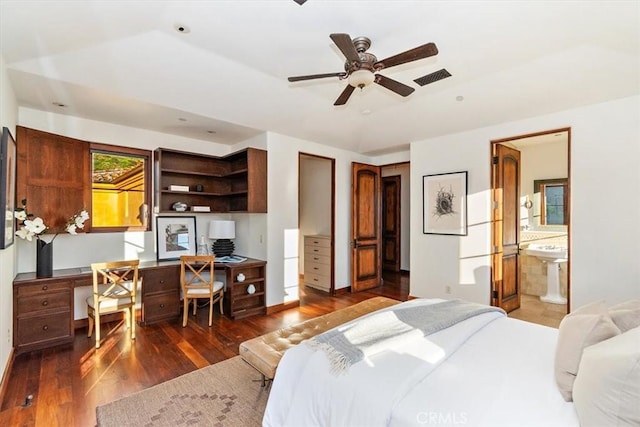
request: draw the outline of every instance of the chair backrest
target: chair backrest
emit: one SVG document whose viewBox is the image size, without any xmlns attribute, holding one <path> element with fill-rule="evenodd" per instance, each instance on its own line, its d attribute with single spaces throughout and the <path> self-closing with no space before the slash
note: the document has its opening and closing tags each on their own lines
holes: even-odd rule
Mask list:
<svg viewBox="0 0 640 427">
<path fill-rule="evenodd" d="M 209 289 L 210 292 L 213 292 L 214 273 L 214 264 L 215 256 L 211 255 L 185 255 L 180 257 L 181 264 L 180 281 L 183 292 L 184 292 L 188 289 Z"/>
<path fill-rule="evenodd" d="M 139 260 L 127 260 L 125 261 L 120 261 L 97 263 L 91 264 L 93 276 L 93 290 L 95 302 L 97 307 L 98 300 L 102 297 L 108 298 L 114 296 L 121 298 L 131 297 L 133 303 L 135 303 L 137 288 L 140 281 L 138 269 L 139 267 Z"/>
</svg>

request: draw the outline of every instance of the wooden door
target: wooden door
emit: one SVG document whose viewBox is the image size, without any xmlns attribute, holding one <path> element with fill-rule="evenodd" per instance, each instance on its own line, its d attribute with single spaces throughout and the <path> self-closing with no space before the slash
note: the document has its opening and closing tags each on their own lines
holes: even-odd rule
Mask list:
<svg viewBox="0 0 640 427">
<path fill-rule="evenodd" d="M 381 241 L 380 224 L 381 215 L 380 190 L 380 167 L 353 162 L 352 167 L 352 257 L 351 261 L 352 281 L 352 291 L 357 292 L 381 285 Z"/>
<path fill-rule="evenodd" d="M 382 178 L 382 243 L 383 247 L 382 252 L 382 269 L 396 272 L 400 272 L 400 226 L 401 218 L 400 214 L 401 210 L 400 200 L 401 190 L 401 176 L 390 176 Z"/>
<path fill-rule="evenodd" d="M 494 245 L 492 279 L 492 305 L 498 306 L 509 312 L 520 307 L 520 263 L 519 254 L 520 220 L 519 216 L 520 206 L 520 152 L 501 144 L 494 144 L 495 149 L 492 168 L 494 201 L 493 226 L 493 239 Z"/>
</svg>

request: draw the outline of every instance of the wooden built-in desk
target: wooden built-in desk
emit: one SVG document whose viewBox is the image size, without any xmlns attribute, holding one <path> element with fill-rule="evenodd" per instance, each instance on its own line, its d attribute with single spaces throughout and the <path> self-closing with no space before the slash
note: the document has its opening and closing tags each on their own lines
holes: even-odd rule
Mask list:
<svg viewBox="0 0 640 427">
<path fill-rule="evenodd" d="M 16 276 L 13 283 L 14 319 L 13 342 L 16 353 L 24 352 L 72 342 L 74 337 L 74 301 L 73 292 L 76 287 L 92 286 L 92 273 L 89 267 L 54 270 L 51 278 L 37 278 L 35 273 L 21 273 Z M 180 261 L 140 262 L 140 275 L 142 279 L 140 324 L 144 326 L 162 320 L 179 319 L 181 306 L 180 301 Z M 233 319 L 266 313 L 266 261 L 249 258 L 242 263 L 215 263 L 215 270 L 225 270 L 226 280 L 226 289 L 224 299 L 224 313 Z M 247 290 L 250 284 L 254 284 L 255 292 L 250 295 Z M 243 282 L 236 281 L 240 272 L 246 277 Z"/>
</svg>

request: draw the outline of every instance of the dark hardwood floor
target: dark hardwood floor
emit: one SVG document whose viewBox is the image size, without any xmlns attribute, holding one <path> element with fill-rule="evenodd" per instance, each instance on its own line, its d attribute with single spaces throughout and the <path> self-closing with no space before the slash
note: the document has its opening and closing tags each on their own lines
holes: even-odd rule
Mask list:
<svg viewBox="0 0 640 427">
<path fill-rule="evenodd" d="M 306 288 L 301 288 L 300 307 L 287 310 L 267 316 L 259 316 L 233 321 L 215 312 L 213 327 L 208 327 L 208 308 L 199 309 L 195 319 L 191 316 L 187 326 L 182 328 L 179 319 L 136 328 L 136 341 L 130 341 L 121 321 L 102 325 L 103 344 L 99 350 L 95 349 L 93 339 L 86 338 L 86 328 L 77 330 L 73 344 L 20 355 L 16 357 L 8 379 L 6 393 L 0 407 L 0 426 L 94 426 L 96 406 L 237 355 L 239 344 L 247 339 L 345 307 L 374 296 L 381 295 L 405 301 L 408 297 L 409 276 L 385 273 L 383 286 L 361 293 L 346 293 L 333 297 L 321 292 Z M 30 406 L 23 406 L 27 395 L 33 396 Z"/>
</svg>

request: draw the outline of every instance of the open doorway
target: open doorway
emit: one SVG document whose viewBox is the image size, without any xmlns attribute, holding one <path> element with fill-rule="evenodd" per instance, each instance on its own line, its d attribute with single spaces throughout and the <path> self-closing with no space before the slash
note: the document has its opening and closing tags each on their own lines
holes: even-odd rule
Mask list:
<svg viewBox="0 0 640 427">
<path fill-rule="evenodd" d="M 335 171 L 335 159 L 304 153 L 299 153 L 299 210 L 298 214 L 299 226 L 299 269 L 300 273 L 299 288 L 301 297 L 307 290 L 319 294 L 333 295 L 335 291 L 334 268 Z"/>
<path fill-rule="evenodd" d="M 504 307 L 512 317 L 556 327 L 567 312 L 570 293 L 569 273 L 570 263 L 570 168 L 570 128 L 556 130 L 492 141 L 492 184 L 494 197 L 493 230 L 492 236 L 494 250 L 492 274 L 492 304 Z"/>
</svg>

